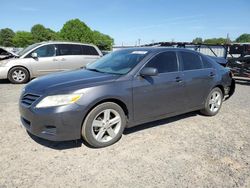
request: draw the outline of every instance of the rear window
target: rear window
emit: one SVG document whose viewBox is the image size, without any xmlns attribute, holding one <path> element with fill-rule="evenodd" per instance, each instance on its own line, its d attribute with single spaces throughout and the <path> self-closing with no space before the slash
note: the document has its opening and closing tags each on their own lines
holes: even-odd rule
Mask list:
<svg viewBox="0 0 250 188">
<path fill-rule="evenodd" d="M 82 50 L 81 45 L 69 44 L 59 44 L 58 47 L 58 55 L 82 55 Z"/>
<path fill-rule="evenodd" d="M 206 68 L 213 68 L 212 63 L 207 59 L 209 58 L 203 57 L 202 56 L 203 67 Z"/>
<path fill-rule="evenodd" d="M 191 70 L 202 69 L 203 65 L 202 67 L 202 63 L 200 57 L 196 54 L 189 52 L 180 52 L 182 59 L 183 66 L 183 70 Z"/>
<path fill-rule="evenodd" d="M 82 45 L 82 51 L 83 55 L 96 55 L 94 56 L 98 55 L 99 55 L 99 54 L 96 49 L 92 46 L 90 46 Z"/>
</svg>

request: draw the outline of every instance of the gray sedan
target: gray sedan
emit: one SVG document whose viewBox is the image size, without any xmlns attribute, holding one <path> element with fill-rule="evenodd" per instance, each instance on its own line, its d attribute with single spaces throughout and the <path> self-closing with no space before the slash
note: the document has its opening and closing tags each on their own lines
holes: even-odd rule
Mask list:
<svg viewBox="0 0 250 188">
<path fill-rule="evenodd" d="M 32 134 L 45 139 L 57 141 L 70 140 L 82 138 L 93 147 L 104 147 L 115 143 L 122 135 L 124 128 L 135 126 L 144 123 L 185 113 L 192 111 L 200 110 L 204 115 L 213 116 L 218 113 L 222 105 L 223 100 L 228 98 L 233 94 L 235 85 L 230 70 L 216 63 L 213 59 L 194 51 L 182 49 L 170 48 L 135 48 L 117 51 L 107 55 L 93 63 L 87 65 L 85 69 L 81 70 L 64 72 L 46 76 L 35 79 L 28 84 L 24 89 L 21 95 L 19 104 L 20 110 L 21 120 L 25 128 Z"/>
</svg>

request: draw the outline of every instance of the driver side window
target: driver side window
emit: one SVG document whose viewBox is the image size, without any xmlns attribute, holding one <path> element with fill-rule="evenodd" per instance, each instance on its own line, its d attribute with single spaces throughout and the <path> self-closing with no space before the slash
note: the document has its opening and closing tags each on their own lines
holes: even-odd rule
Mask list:
<svg viewBox="0 0 250 188">
<path fill-rule="evenodd" d="M 178 66 L 176 54 L 175 52 L 163 52 L 157 55 L 153 58 L 150 61 L 146 66 L 147 67 L 152 67 L 157 69 L 159 73 L 176 72 L 178 71 Z"/>
<path fill-rule="evenodd" d="M 56 55 L 56 53 L 55 46 L 53 45 L 47 45 L 43 46 L 35 50 L 29 54 L 29 56 L 30 58 L 32 53 L 37 53 L 37 56 L 40 57 L 52 57 Z"/>
</svg>

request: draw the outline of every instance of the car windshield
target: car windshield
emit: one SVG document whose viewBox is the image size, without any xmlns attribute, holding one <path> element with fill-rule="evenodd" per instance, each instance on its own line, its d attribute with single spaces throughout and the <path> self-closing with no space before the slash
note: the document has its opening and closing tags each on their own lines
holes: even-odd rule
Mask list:
<svg viewBox="0 0 250 188">
<path fill-rule="evenodd" d="M 41 44 L 37 43 L 35 44 L 33 44 L 25 48 L 19 52 L 18 53 L 19 56 L 21 56 L 28 52 L 39 45 Z"/>
<path fill-rule="evenodd" d="M 138 50 L 129 49 L 125 50 L 121 50 L 113 52 L 92 63 L 87 65 L 86 69 L 99 72 L 114 74 L 118 74 L 122 75 L 126 74 L 131 70 L 147 55 L 148 51 L 142 50 Z"/>
</svg>

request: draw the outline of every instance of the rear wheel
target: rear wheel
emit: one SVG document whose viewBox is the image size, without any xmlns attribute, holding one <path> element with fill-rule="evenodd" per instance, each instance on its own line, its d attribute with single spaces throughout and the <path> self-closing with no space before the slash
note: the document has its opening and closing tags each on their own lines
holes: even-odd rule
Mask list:
<svg viewBox="0 0 250 188">
<path fill-rule="evenodd" d="M 27 71 L 28 70 L 22 67 L 15 67 L 11 69 L 8 74 L 8 78 L 11 83 L 18 84 L 26 83 L 29 79 L 29 72 Z"/>
<path fill-rule="evenodd" d="M 216 115 L 219 111 L 222 105 L 223 98 L 223 94 L 220 88 L 217 87 L 213 89 L 212 90 L 209 94 L 206 100 L 205 105 L 205 107 L 202 111 L 201 109 L 201 113 L 205 115 L 212 116 Z"/>
<path fill-rule="evenodd" d="M 122 108 L 118 105 L 114 103 L 110 102 L 106 102 L 99 105 L 92 110 L 87 116 L 83 124 L 82 129 L 82 136 L 85 141 L 90 145 L 97 148 L 101 147 L 105 147 L 111 145 L 117 141 L 118 141 L 120 137 L 121 137 L 126 124 L 126 120 L 124 112 Z"/>
</svg>

